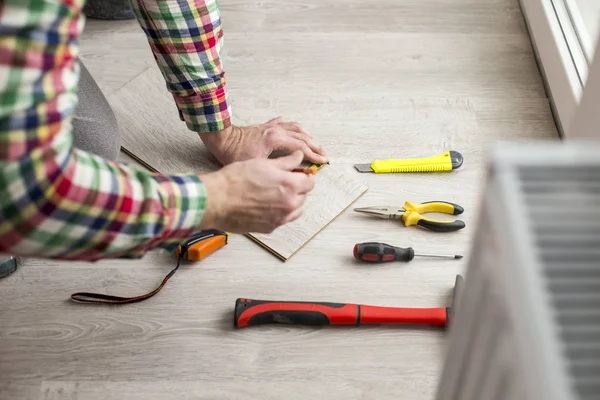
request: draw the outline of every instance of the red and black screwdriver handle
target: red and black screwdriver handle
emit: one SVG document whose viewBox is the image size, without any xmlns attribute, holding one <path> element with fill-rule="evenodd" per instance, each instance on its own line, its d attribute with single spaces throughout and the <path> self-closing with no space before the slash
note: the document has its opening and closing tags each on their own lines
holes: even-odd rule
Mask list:
<svg viewBox="0 0 600 400">
<path fill-rule="evenodd" d="M 415 253 L 413 247 L 402 248 L 379 242 L 366 242 L 354 245 L 353 254 L 356 259 L 367 262 L 378 263 L 397 261 L 405 261 L 407 262 L 413 260 Z"/>
<path fill-rule="evenodd" d="M 235 303 L 234 324 L 235 328 L 268 324 L 285 324 L 319 326 L 334 325 L 407 324 L 433 325 L 446 327 L 452 315 L 452 308 L 407 308 L 385 307 L 356 304 L 317 302 L 285 301 L 273 301 L 238 298 Z"/>
</svg>

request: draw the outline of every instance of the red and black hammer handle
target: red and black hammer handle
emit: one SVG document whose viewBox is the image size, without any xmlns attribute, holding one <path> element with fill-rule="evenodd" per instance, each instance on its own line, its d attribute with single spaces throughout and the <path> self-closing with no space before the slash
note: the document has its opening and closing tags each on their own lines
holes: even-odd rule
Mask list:
<svg viewBox="0 0 600 400">
<path fill-rule="evenodd" d="M 235 304 L 234 326 L 238 328 L 266 324 L 321 325 L 350 325 L 373 324 L 414 324 L 447 326 L 449 308 L 407 308 L 385 307 L 356 304 L 317 302 L 285 301 L 278 301 L 256 300 L 244 298 L 238 298 Z"/>
</svg>

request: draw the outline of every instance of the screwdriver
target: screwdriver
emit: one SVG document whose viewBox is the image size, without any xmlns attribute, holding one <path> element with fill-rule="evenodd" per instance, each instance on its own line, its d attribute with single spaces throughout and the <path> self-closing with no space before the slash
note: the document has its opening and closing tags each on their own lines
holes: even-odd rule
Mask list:
<svg viewBox="0 0 600 400">
<path fill-rule="evenodd" d="M 378 263 L 397 261 L 411 261 L 415 256 L 420 257 L 429 257 L 449 259 L 462 259 L 463 255 L 447 255 L 425 254 L 415 254 L 413 247 L 404 248 L 393 246 L 385 243 L 375 242 L 366 242 L 366 243 L 355 244 L 353 252 L 356 259 L 367 262 Z"/>
</svg>

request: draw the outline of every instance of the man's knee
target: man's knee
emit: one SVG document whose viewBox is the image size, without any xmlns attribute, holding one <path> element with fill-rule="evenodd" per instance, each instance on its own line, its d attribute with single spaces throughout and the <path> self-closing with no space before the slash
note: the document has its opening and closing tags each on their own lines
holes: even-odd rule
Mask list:
<svg viewBox="0 0 600 400">
<path fill-rule="evenodd" d="M 117 121 L 114 113 L 107 100 L 85 66 L 80 62 L 81 71 L 78 92 L 79 100 L 73 121 L 73 135 L 75 147 L 98 155 L 109 160 L 117 160 L 120 149 L 120 136 Z"/>
</svg>

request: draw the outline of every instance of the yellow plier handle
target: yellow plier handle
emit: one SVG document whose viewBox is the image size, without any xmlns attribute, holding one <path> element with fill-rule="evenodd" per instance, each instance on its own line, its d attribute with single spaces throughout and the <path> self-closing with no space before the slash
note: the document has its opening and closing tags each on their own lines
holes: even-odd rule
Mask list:
<svg viewBox="0 0 600 400">
<path fill-rule="evenodd" d="M 405 211 L 402 218 L 406 226 L 416 225 L 437 232 L 452 232 L 465 228 L 465 223 L 460 220 L 438 220 L 424 217 L 420 214 L 426 213 L 435 212 L 453 215 L 463 214 L 464 210 L 461 206 L 453 203 L 441 201 L 435 201 L 419 203 L 414 203 L 407 201 L 404 206 Z"/>
</svg>

